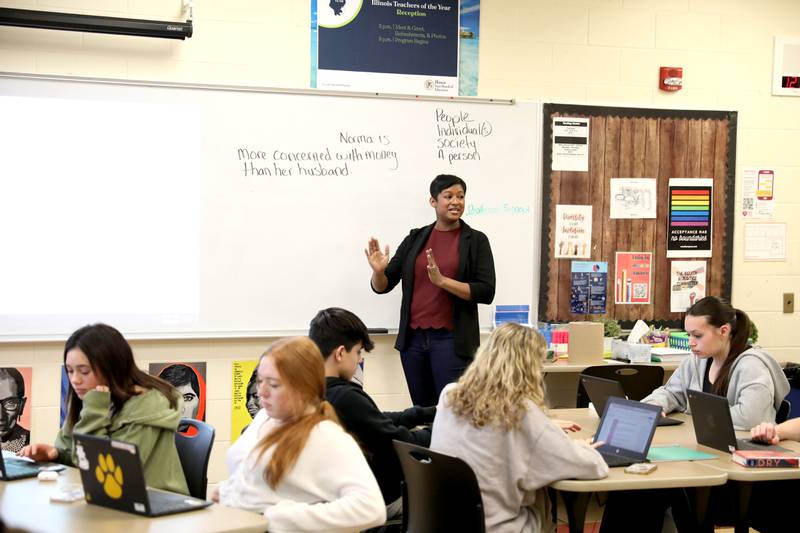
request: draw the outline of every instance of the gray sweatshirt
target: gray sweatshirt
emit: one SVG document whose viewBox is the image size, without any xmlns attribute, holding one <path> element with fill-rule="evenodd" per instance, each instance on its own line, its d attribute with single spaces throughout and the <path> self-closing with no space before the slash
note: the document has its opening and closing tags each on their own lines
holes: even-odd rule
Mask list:
<svg viewBox="0 0 800 533">
<path fill-rule="evenodd" d="M 733 423 L 736 429 L 747 430 L 762 422 L 774 422 L 777 410 L 790 388 L 788 381 L 778 363 L 766 352 L 758 347 L 751 347 L 742 353 L 734 362 L 730 370 L 730 377 L 727 393 Z M 702 391 L 702 383 L 707 365 L 711 363 L 711 358 L 700 358 L 691 354 L 675 371 L 666 384 L 655 390 L 641 401 L 660 405 L 666 413 L 677 411 L 690 412 L 686 391 L 690 389 Z"/>
<path fill-rule="evenodd" d="M 552 529 L 551 517 L 548 509 L 549 501 L 543 488 L 557 480 L 574 478 L 583 479 L 598 479 L 608 476 L 608 466 L 595 450 L 568 437 L 563 430 L 551 422 L 545 413 L 531 402 L 519 428 L 509 431 L 496 427 L 474 428 L 466 418 L 455 415 L 446 401 L 447 393 L 456 384 L 449 384 L 442 392 L 433 426 L 431 450 L 463 459 L 475 472 L 482 495 L 487 533 L 538 532 L 544 529 Z"/>
</svg>

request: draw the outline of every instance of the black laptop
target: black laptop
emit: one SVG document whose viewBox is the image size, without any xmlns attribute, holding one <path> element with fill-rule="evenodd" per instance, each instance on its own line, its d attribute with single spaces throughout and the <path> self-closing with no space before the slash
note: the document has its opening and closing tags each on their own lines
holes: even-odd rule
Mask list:
<svg viewBox="0 0 800 533">
<path fill-rule="evenodd" d="M 618 381 L 584 374 L 580 374 L 579 378 L 585 390 L 597 413 L 604 413 L 605 405 L 609 397 L 615 397 L 626 398 L 622 384 Z M 657 422 L 658 426 L 680 425 L 684 422 L 678 419 L 660 416 Z"/>
<path fill-rule="evenodd" d="M 210 506 L 212 502 L 180 494 L 145 487 L 144 476 L 137 445 L 88 435 L 74 434 L 76 456 L 86 499 L 88 503 L 140 515 L 151 517 L 173 514 L 196 510 Z"/>
<path fill-rule="evenodd" d="M 596 449 L 610 467 L 625 466 L 635 463 L 645 462 L 661 411 L 661 407 L 616 397 L 609 397 L 596 433 L 594 437 L 594 442 L 601 441 L 605 443 Z"/>
<path fill-rule="evenodd" d="M 687 392 L 697 443 L 725 452 L 730 452 L 734 450 L 758 450 L 791 451 L 782 447 L 754 441 L 750 439 L 737 439 L 731 417 L 729 404 L 727 398 L 717 395 L 690 389 Z"/>
<path fill-rule="evenodd" d="M 6 460 L 3 453 L 0 453 L 0 480 L 7 481 L 36 477 L 40 471 L 41 463 L 34 463 L 20 459 L 10 459 Z"/>
</svg>

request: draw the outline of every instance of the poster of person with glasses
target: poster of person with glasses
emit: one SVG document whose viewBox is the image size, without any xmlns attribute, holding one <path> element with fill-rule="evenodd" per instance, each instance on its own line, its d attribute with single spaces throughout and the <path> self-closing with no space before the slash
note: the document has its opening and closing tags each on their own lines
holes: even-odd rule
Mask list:
<svg viewBox="0 0 800 533">
<path fill-rule="evenodd" d="M 30 442 L 30 425 L 30 409 L 27 402 L 26 389 L 30 395 L 31 368 L 19 368 L 8 367 L 0 369 L 0 448 L 16 453 Z"/>
</svg>

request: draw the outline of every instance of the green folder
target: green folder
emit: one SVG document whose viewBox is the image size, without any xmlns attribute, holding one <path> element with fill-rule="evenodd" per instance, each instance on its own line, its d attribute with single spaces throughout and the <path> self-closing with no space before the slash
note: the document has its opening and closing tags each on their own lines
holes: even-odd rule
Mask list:
<svg viewBox="0 0 800 533">
<path fill-rule="evenodd" d="M 718 457 L 712 454 L 706 453 L 676 445 L 667 445 L 665 446 L 654 446 L 650 448 L 647 459 L 652 462 L 679 461 L 687 461 L 713 459 Z"/>
</svg>

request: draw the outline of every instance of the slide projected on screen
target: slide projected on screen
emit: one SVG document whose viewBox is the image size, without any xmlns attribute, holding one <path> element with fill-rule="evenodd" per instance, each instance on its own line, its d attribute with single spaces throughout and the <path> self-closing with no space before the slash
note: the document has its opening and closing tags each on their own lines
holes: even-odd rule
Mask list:
<svg viewBox="0 0 800 533">
<path fill-rule="evenodd" d="M 4 258 L 0 264 L 0 326 L 15 333 L 63 333 L 89 322 L 107 321 L 121 328 L 145 326 L 150 329 L 167 329 L 196 320 L 198 309 L 198 188 L 190 183 L 198 177 L 193 159 L 181 157 L 192 152 L 190 145 L 197 142 L 188 126 L 178 134 L 163 125 L 165 117 L 177 115 L 179 108 L 132 102 L 6 96 L 0 102 L 5 124 L 15 124 L 15 128 L 0 128 L 0 244 Z M 129 132 L 124 139 L 109 133 L 121 125 Z"/>
</svg>

